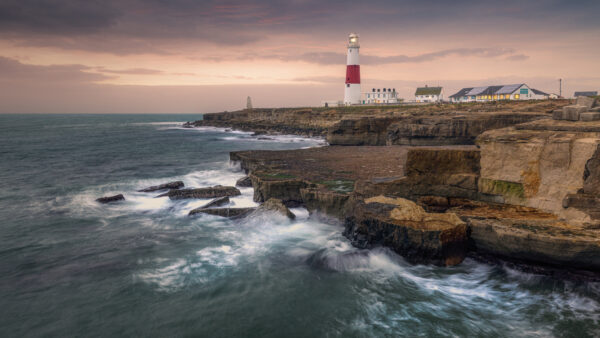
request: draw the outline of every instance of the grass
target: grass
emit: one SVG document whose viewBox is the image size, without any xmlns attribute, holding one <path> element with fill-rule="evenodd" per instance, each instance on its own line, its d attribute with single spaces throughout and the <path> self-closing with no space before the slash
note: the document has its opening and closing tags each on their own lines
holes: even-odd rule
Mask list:
<svg viewBox="0 0 600 338">
<path fill-rule="evenodd" d="M 480 183 L 483 187 L 480 187 L 487 193 L 506 196 L 517 197 L 521 199 L 525 198 L 524 188 L 522 184 L 518 183 L 500 180 L 485 179 L 481 178 Z"/>
<path fill-rule="evenodd" d="M 354 181 L 350 180 L 330 180 L 326 181 L 322 181 L 317 183 L 324 186 L 328 189 L 335 192 L 344 193 L 348 193 L 353 192 L 354 188 Z"/>
<path fill-rule="evenodd" d="M 296 176 L 289 174 L 278 172 L 274 173 L 263 173 L 258 175 L 262 177 L 264 178 L 279 179 L 292 179 L 296 178 Z"/>
</svg>

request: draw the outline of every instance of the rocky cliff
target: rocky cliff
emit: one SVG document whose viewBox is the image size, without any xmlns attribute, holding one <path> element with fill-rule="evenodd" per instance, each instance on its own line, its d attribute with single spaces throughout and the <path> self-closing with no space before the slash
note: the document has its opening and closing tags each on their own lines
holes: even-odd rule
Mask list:
<svg viewBox="0 0 600 338">
<path fill-rule="evenodd" d="M 473 144 L 475 138 L 484 131 L 508 126 L 541 118 L 550 118 L 553 111 L 570 103 L 566 100 L 542 101 L 425 105 L 379 106 L 375 107 L 363 106 L 356 106 L 329 108 L 296 108 L 254 109 L 228 112 L 205 114 L 203 120 L 185 123 L 185 127 L 211 126 L 231 128 L 260 133 L 280 133 L 316 136 L 326 136 L 329 143 L 333 145 L 432 145 Z"/>
<path fill-rule="evenodd" d="M 286 205 L 303 205 L 312 212 L 319 212 L 344 220 L 346 228 L 344 234 L 358 247 L 370 247 L 376 245 L 388 246 L 411 261 L 448 265 L 460 263 L 468 250 L 536 264 L 574 267 L 594 271 L 600 269 L 600 226 L 593 222 L 586 208 L 599 209 L 588 197 L 597 198 L 600 159 L 595 141 L 590 140 L 591 134 L 576 134 L 570 138 L 571 150 L 564 150 L 559 134 L 531 137 L 531 131 L 506 128 L 486 132 L 478 139 L 481 149 L 474 146 L 423 147 L 333 146 L 292 151 L 249 151 L 232 153 L 230 158 L 251 174 L 257 202 L 279 197 Z M 565 205 L 564 198 L 571 198 L 573 205 Z"/>
</svg>

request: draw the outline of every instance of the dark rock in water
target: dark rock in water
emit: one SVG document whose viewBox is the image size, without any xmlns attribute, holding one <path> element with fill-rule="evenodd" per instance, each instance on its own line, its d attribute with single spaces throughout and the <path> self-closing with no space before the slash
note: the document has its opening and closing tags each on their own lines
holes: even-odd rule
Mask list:
<svg viewBox="0 0 600 338">
<path fill-rule="evenodd" d="M 105 204 L 108 203 L 115 202 L 123 200 L 125 200 L 124 196 L 121 194 L 117 194 L 119 195 L 109 196 L 103 197 L 96 199 L 97 202 Z"/>
<path fill-rule="evenodd" d="M 280 199 L 272 198 L 271 198 L 257 208 L 256 212 L 274 211 L 288 217 L 290 219 L 295 219 L 295 215 L 284 205 Z"/>
<path fill-rule="evenodd" d="M 240 218 L 248 215 L 253 212 L 257 208 L 198 208 L 189 212 L 190 216 L 195 214 L 202 213 L 213 215 L 230 218 Z"/>
<path fill-rule="evenodd" d="M 138 191 L 141 192 L 152 192 L 160 190 L 171 189 L 179 189 L 183 187 L 184 187 L 184 183 L 181 181 L 173 181 L 175 182 L 171 182 L 154 186 L 149 187 Z"/>
<path fill-rule="evenodd" d="M 225 197 L 216 198 L 205 205 L 197 209 L 201 209 L 210 208 L 221 206 L 230 203 L 230 201 L 229 197 L 225 196 Z"/>
<path fill-rule="evenodd" d="M 252 187 L 252 182 L 249 176 L 246 176 L 242 178 L 238 180 L 237 179 L 236 186 L 243 187 Z"/>
<path fill-rule="evenodd" d="M 237 188 L 229 186 L 222 186 L 218 185 L 213 187 L 192 189 L 170 190 L 169 192 L 162 194 L 156 197 L 162 197 L 166 196 L 173 200 L 180 199 L 205 198 L 213 198 L 229 196 L 237 196 L 242 194 Z"/>
<path fill-rule="evenodd" d="M 256 139 L 261 140 L 274 140 L 272 138 L 266 137 L 259 137 Z"/>
</svg>

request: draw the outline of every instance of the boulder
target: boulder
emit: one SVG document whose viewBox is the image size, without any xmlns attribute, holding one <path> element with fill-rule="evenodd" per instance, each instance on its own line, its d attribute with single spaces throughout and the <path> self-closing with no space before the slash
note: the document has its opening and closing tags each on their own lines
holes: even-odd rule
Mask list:
<svg viewBox="0 0 600 338">
<path fill-rule="evenodd" d="M 125 200 L 124 196 L 122 194 L 118 194 L 118 195 L 111 196 L 107 196 L 96 199 L 96 201 L 103 204 Z"/>
<path fill-rule="evenodd" d="M 590 109 L 589 111 L 592 112 L 600 112 L 600 105 L 599 107 L 595 107 Z"/>
<path fill-rule="evenodd" d="M 465 257 L 467 250 L 467 231 L 466 224 L 454 213 L 427 213 L 424 209 L 413 202 L 402 198 L 392 198 L 381 196 L 376 196 L 356 203 L 353 215 L 346 219 L 344 235 L 350 239 L 353 245 L 363 248 L 367 248 L 377 245 L 387 246 L 410 261 L 416 263 L 430 263 L 447 266 L 459 264 Z"/>
<path fill-rule="evenodd" d="M 166 196 L 173 200 L 182 199 L 191 199 L 193 198 L 198 199 L 209 198 L 238 196 L 242 194 L 237 188 L 229 186 L 223 186 L 219 185 L 214 187 L 191 189 L 187 189 L 173 190 L 173 189 L 166 193 L 162 194 L 156 197 L 164 197 Z"/>
<path fill-rule="evenodd" d="M 211 208 L 225 205 L 230 203 L 230 201 L 229 197 L 226 196 L 224 197 L 217 198 L 213 200 L 198 209 L 200 209 Z"/>
<path fill-rule="evenodd" d="M 573 106 L 566 106 L 563 108 L 564 112 L 563 116 L 565 120 L 572 121 L 578 121 L 580 117 L 580 114 L 585 112 L 589 109 L 588 108 L 587 106 L 575 105 L 571 105 Z"/>
<path fill-rule="evenodd" d="M 600 112 L 586 112 L 580 114 L 580 120 L 588 122 L 589 121 L 596 121 L 600 120 Z"/>
<path fill-rule="evenodd" d="M 561 109 L 557 109 L 552 111 L 552 118 L 555 120 L 563 120 L 563 110 Z"/>
<path fill-rule="evenodd" d="M 252 187 L 252 181 L 250 177 L 248 176 L 244 176 L 246 177 L 241 178 L 238 180 L 237 180 L 235 185 L 239 187 Z"/>
<path fill-rule="evenodd" d="M 290 219 L 295 219 L 296 216 L 284 205 L 280 199 L 271 198 L 265 202 L 258 207 L 255 212 L 260 213 L 258 212 L 262 212 L 271 211 L 276 212 L 289 218 Z"/>
<path fill-rule="evenodd" d="M 578 97 L 577 97 L 575 105 L 583 106 L 587 108 L 588 110 L 594 107 L 595 101 L 596 101 L 595 98 L 584 96 L 580 96 Z"/>
<path fill-rule="evenodd" d="M 160 190 L 173 189 L 179 189 L 183 187 L 184 187 L 184 183 L 181 181 L 173 181 L 175 182 L 171 182 L 158 185 L 149 187 L 138 191 L 141 192 L 152 192 Z"/>
<path fill-rule="evenodd" d="M 208 214 L 218 216 L 229 218 L 238 218 L 245 217 L 257 209 L 255 208 L 198 208 L 190 211 L 189 214 L 191 216 L 200 213 Z"/>
</svg>

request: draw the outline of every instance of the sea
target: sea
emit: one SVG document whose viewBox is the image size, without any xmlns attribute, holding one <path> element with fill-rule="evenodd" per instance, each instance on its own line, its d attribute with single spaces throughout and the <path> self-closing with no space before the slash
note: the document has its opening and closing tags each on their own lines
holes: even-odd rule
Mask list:
<svg viewBox="0 0 600 338">
<path fill-rule="evenodd" d="M 233 220 L 210 215 L 188 216 L 189 211 L 204 204 L 207 200 L 173 200 L 137 190 L 181 179 L 187 188 L 233 184 L 245 174 L 229 158 L 229 151 L 257 149 L 284 150 L 324 146 L 325 140 L 282 135 L 257 138 L 250 133 L 214 128 L 181 128 L 183 122 L 201 119 L 202 115 L 0 115 L 0 337 L 433 337 L 600 337 L 600 283 L 568 280 L 514 270 L 509 264 L 484 264 L 469 258 L 460 265 L 446 268 L 427 265 L 412 265 L 388 249 L 357 250 L 342 236 L 343 224 L 309 213 L 303 208 L 294 208 L 295 221 L 273 213 Z M 255 206 L 252 188 L 241 188 L 242 195 L 231 200 L 236 207 Z M 112 204 L 98 204 L 96 198 L 120 193 L 125 196 L 125 201 Z"/>
</svg>

